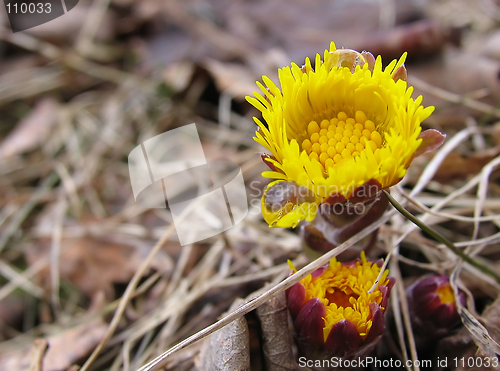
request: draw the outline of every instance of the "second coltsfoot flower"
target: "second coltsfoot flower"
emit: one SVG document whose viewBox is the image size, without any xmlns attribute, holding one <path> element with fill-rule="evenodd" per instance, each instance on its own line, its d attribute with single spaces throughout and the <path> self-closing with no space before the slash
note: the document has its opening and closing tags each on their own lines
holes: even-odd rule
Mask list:
<svg viewBox="0 0 500 371">
<path fill-rule="evenodd" d="M 334 357 L 341 357 L 346 359 L 364 356 L 374 347 L 385 329 L 384 314 L 391 289 L 394 283 L 394 278 L 388 278 L 388 270 L 383 273 L 380 283 L 372 293 L 368 292 L 380 272 L 379 264 L 367 261 L 363 252 L 360 259 L 349 263 L 341 263 L 332 258 L 330 264 L 319 269 L 296 284 L 287 291 L 288 307 L 293 318 L 297 336 L 297 343 L 301 354 L 310 359 L 324 359 Z"/>
</svg>

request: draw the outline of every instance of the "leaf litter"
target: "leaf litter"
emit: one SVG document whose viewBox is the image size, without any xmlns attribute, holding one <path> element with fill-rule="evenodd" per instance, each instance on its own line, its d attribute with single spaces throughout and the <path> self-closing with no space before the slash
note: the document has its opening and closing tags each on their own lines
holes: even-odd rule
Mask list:
<svg viewBox="0 0 500 371">
<path fill-rule="evenodd" d="M 385 61 L 411 47 L 408 69 L 417 94 L 424 94 L 426 105 L 435 105 L 437 110 L 427 123 L 449 135 L 443 147 L 414 161 L 405 182 L 391 191 L 410 211 L 491 269 L 500 272 L 498 159 L 500 140 L 498 24 L 499 4 L 495 1 L 362 1 L 322 3 L 273 1 L 256 4 L 250 1 L 170 1 L 83 1 L 73 18 L 48 23 L 25 33 L 12 34 L 5 24 L 0 30 L 0 121 L 0 277 L 0 364 L 10 370 L 26 369 L 60 370 L 83 366 L 85 370 L 150 370 L 157 364 L 168 370 L 210 369 L 226 358 L 210 348 L 235 342 L 228 350 L 240 347 L 242 354 L 230 358 L 228 369 L 291 369 L 289 339 L 273 327 L 275 318 L 285 328 L 280 296 L 290 285 L 351 245 L 361 234 L 311 265 L 301 252 L 300 238 L 295 231 L 269 229 L 260 217 L 258 192 L 265 187 L 258 147 L 251 139 L 256 128 L 251 119 L 255 113 L 242 98 L 253 93 L 253 82 L 265 74 L 276 80 L 276 69 L 292 61 L 299 63 L 335 40 L 339 46 L 382 54 Z M 391 306 L 395 323 L 375 352 L 388 357 L 417 360 L 435 357 L 488 357 L 498 349 L 498 283 L 468 264 L 460 265 L 456 256 L 394 212 L 383 218 L 376 257 L 392 256 L 390 267 L 400 278 Z M 172 228 L 172 217 L 168 209 L 148 210 L 134 203 L 128 176 L 127 155 L 137 144 L 160 133 L 193 122 L 197 123 L 206 153 L 241 165 L 251 207 L 247 219 L 222 235 L 181 248 Z M 465 326 L 441 340 L 434 354 L 418 354 L 408 320 L 409 312 L 402 297 L 404 286 L 426 272 L 449 272 L 458 265 L 451 283 L 468 291 L 469 303 L 460 311 Z M 288 279 L 287 259 L 303 269 Z M 276 348 L 265 341 L 278 335 Z"/>
</svg>

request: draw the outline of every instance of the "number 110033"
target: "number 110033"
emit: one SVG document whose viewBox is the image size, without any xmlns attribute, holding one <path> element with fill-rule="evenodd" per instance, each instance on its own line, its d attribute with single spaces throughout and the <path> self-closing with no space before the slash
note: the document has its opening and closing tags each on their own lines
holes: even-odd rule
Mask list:
<svg viewBox="0 0 500 371">
<path fill-rule="evenodd" d="M 12 4 L 10 3 L 6 4 L 7 11 L 9 14 L 28 13 L 51 13 L 51 3 L 37 3 L 31 2 L 33 3 L 19 3 L 21 4 L 16 3 Z"/>
<path fill-rule="evenodd" d="M 456 367 L 460 367 L 464 368 L 467 367 L 471 368 L 490 367 L 497 369 L 499 365 L 498 357 L 464 357 L 460 358 L 456 357 L 453 360 Z"/>
</svg>

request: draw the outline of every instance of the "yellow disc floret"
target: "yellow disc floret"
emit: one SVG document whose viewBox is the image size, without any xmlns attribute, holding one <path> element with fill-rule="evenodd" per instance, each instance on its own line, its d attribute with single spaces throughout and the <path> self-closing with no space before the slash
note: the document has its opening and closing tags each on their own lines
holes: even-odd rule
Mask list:
<svg viewBox="0 0 500 371">
<path fill-rule="evenodd" d="M 301 144 L 301 150 L 306 152 L 310 160 L 319 160 L 323 172 L 327 173 L 328 169 L 346 159 L 359 156 L 369 145 L 373 153 L 378 153 L 383 143 L 382 136 L 376 129 L 374 122 L 367 119 L 365 113 L 357 110 L 354 117 L 348 117 L 346 113 L 342 111 L 333 118 L 329 120 L 322 120 L 320 124 L 315 121 L 308 122 L 307 131 L 309 138 L 304 139 Z"/>
</svg>

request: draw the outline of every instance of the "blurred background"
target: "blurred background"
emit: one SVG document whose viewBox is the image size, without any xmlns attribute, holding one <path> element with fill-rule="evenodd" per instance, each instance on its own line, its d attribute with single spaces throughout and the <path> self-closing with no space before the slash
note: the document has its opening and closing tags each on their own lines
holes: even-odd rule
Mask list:
<svg viewBox="0 0 500 371">
<path fill-rule="evenodd" d="M 181 340 L 211 324 L 225 312 L 236 297 L 248 297 L 252 292 L 287 277 L 287 258 L 305 264 L 297 231 L 269 229 L 259 214 L 260 195 L 267 182 L 259 174 L 266 169 L 259 156 L 262 149 L 252 140 L 256 127 L 251 118 L 259 113 L 244 100 L 258 87 L 254 84 L 264 74 L 277 82 L 277 69 L 324 51 L 333 40 L 340 47 L 381 54 L 386 64 L 407 50 L 408 83 L 415 87 L 415 96 L 424 95 L 424 105 L 436 105 L 436 112 L 424 123 L 451 136 L 469 130 L 446 155 L 418 199 L 430 207 L 474 178 L 500 154 L 500 2 L 496 0 L 143 0 L 82 0 L 65 15 L 39 26 L 13 34 L 4 6 L 0 9 L 0 370 L 55 370 L 78 369 L 102 341 L 124 294 L 128 302 L 98 356 L 86 365 L 91 370 L 136 369 Z M 156 135 L 193 122 L 197 124 L 207 160 L 230 160 L 241 165 L 251 211 L 242 224 L 219 236 L 181 248 L 175 232 L 166 231 L 173 221 L 168 209 L 145 209 L 134 203 L 126 157 L 135 146 Z M 433 265 L 441 267 L 447 256 L 425 235 L 415 231 L 401 247 L 403 278 L 411 280 Z M 499 219 L 476 224 L 472 219 L 458 221 L 438 216 L 429 222 L 454 242 L 485 238 L 499 232 Z M 465 271 L 463 278 L 479 314 L 498 297 L 499 284 Z M 480 210 L 491 217 L 500 210 L 498 172 L 493 164 L 484 179 Z M 170 357 L 162 366 L 168 370 L 211 369 L 196 358 L 202 341 Z M 476 184 L 446 207 L 448 213 L 464 216 L 477 215 Z M 255 317 L 248 315 L 253 370 L 264 369 Z M 433 155 L 416 159 L 406 180 L 405 189 L 411 189 Z M 481 252 L 481 260 L 498 270 L 499 243 L 491 240 Z M 402 357 L 398 344 L 387 342 L 392 357 Z M 472 350 L 472 339 L 463 336 L 464 352 Z M 375 257 L 383 257 L 387 251 L 380 245 Z M 391 225 L 381 231 L 382 238 L 391 234 Z M 157 252 L 149 263 L 146 259 L 156 245 Z"/>
</svg>

